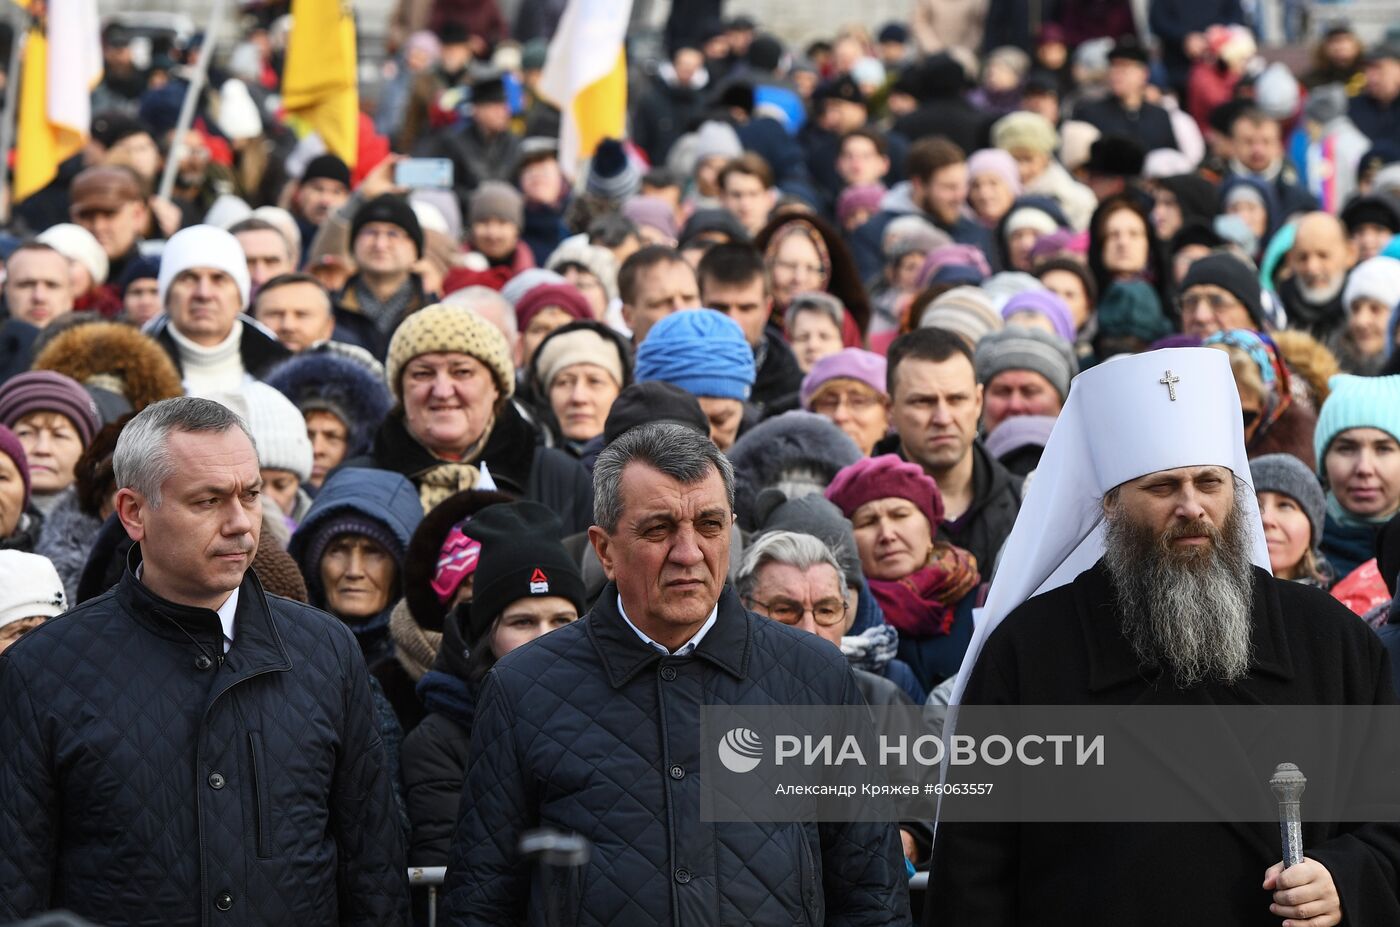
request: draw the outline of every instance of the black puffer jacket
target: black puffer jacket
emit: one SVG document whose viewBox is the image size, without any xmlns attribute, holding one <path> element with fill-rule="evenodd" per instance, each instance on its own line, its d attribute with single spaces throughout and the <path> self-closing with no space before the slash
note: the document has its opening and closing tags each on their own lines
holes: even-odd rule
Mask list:
<svg viewBox="0 0 1400 927">
<path fill-rule="evenodd" d="M 445 922 L 452 925 L 543 923 L 542 892 L 513 852 L 521 832 L 536 825 L 580 832 L 594 841 L 593 854 L 563 905 L 578 924 L 906 924 L 911 918 L 900 841 L 894 824 L 705 823 L 701 822 L 700 711 L 703 705 L 864 705 L 852 672 L 838 649 L 814 635 L 750 614 L 728 587 L 719 600 L 717 621 L 690 657 L 663 656 L 630 630 L 617 609 L 617 588 L 611 584 L 585 619 L 541 637 L 503 657 L 488 675 L 476 710 L 460 820 L 452 846 L 445 889 Z"/>
<path fill-rule="evenodd" d="M 128 571 L 116 588 L 30 633 L 0 658 L 0 883 L 0 923 L 18 920 L 60 907 L 105 924 L 155 925 L 399 925 L 407 922 L 408 898 L 403 842 L 360 649 L 342 622 L 307 606 L 265 593 L 250 571 L 240 587 L 234 644 L 223 657 L 219 617 L 211 610 L 180 606 L 155 596 Z"/>
</svg>

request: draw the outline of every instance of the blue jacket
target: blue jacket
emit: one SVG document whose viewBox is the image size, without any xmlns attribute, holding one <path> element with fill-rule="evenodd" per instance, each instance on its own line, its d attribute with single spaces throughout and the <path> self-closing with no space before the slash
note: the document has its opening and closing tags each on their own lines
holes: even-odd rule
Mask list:
<svg viewBox="0 0 1400 927">
<path fill-rule="evenodd" d="M 896 826 L 882 823 L 708 823 L 701 820 L 700 715 L 705 705 L 860 705 L 864 701 L 842 652 L 821 638 L 747 612 L 729 587 L 719 597 L 717 620 L 691 656 L 665 656 L 641 641 L 617 611 L 617 588 L 610 583 L 586 618 L 537 639 L 503 657 L 488 674 L 478 702 L 459 820 L 448 863 L 444 918 L 448 925 L 543 924 L 546 889 L 519 862 L 515 849 L 521 832 L 538 826 L 578 832 L 594 842 L 591 858 L 561 899 L 578 924 L 907 924 L 910 918 L 905 870 Z"/>
<path fill-rule="evenodd" d="M 406 478 L 390 471 L 364 468 L 346 468 L 334 471 L 319 491 L 314 502 L 289 542 L 288 551 L 297 561 L 305 576 L 315 605 L 321 594 L 317 565 L 306 562 L 319 527 L 335 516 L 355 514 L 371 518 L 386 527 L 400 544 L 399 550 L 393 552 L 402 567 L 402 558 L 414 531 L 424 515 L 418 492 Z"/>
</svg>

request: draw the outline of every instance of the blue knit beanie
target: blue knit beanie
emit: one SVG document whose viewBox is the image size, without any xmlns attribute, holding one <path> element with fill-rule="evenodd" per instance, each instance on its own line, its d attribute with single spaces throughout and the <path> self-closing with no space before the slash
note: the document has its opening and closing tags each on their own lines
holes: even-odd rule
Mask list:
<svg viewBox="0 0 1400 927">
<path fill-rule="evenodd" d="M 1330 394 L 1319 414 L 1314 436 L 1316 463 L 1319 475 L 1325 476 L 1325 453 L 1334 439 L 1341 433 L 1351 428 L 1375 428 L 1385 432 L 1400 442 L 1400 375 L 1369 377 L 1346 374 L 1338 374 L 1329 379 Z"/>
<path fill-rule="evenodd" d="M 638 350 L 634 378 L 639 382 L 658 380 L 675 385 L 698 397 L 730 398 L 745 401 L 749 399 L 756 374 L 753 354 L 738 324 L 720 312 L 706 309 L 677 311 L 656 324 L 648 333 Z"/>
</svg>

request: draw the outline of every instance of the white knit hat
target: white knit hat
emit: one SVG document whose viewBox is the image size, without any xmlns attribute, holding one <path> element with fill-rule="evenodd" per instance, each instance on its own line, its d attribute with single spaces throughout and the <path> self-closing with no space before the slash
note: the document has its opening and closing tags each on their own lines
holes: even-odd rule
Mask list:
<svg viewBox="0 0 1400 927">
<path fill-rule="evenodd" d="M 102 246 L 90 232 L 82 227 L 71 223 L 63 223 L 50 227 L 37 236 L 36 240 L 53 248 L 71 260 L 78 262 L 88 271 L 96 286 L 106 283 L 109 272 L 109 260 Z"/>
<path fill-rule="evenodd" d="M 251 284 L 244 252 L 237 239 L 224 229 L 209 225 L 194 225 L 179 231 L 167 241 L 162 253 L 158 283 L 160 304 L 164 307 L 170 285 L 180 273 L 198 267 L 214 268 L 226 273 L 237 283 L 241 298 L 240 310 L 247 307 L 250 297 Z"/>
<path fill-rule="evenodd" d="M 1362 262 L 1353 268 L 1347 279 L 1342 300 L 1344 310 L 1349 314 L 1354 301 L 1363 297 L 1373 299 L 1383 304 L 1393 311 L 1400 303 L 1400 260 L 1385 256 L 1376 256 Z"/>
<path fill-rule="evenodd" d="M 15 550 L 0 551 L 0 627 L 31 617 L 54 617 L 66 611 L 68 606 L 62 582 L 54 566 L 47 557 Z"/>
<path fill-rule="evenodd" d="M 243 418 L 253 436 L 260 468 L 291 471 L 304 483 L 310 479 L 313 461 L 313 450 L 306 429 L 306 422 L 300 410 L 278 390 L 258 381 L 245 383 L 240 392 L 215 394 L 207 397 L 224 405 Z"/>
</svg>

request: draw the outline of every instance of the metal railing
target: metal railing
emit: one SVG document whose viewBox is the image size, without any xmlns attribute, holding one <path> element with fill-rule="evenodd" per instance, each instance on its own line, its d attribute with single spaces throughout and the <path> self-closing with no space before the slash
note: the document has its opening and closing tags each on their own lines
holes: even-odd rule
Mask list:
<svg viewBox="0 0 1400 927">
<path fill-rule="evenodd" d="M 411 887 L 425 887 L 427 891 L 427 905 L 428 927 L 436 927 L 437 904 L 439 889 L 445 879 L 445 867 L 412 867 L 407 870 Z M 911 892 L 927 890 L 928 872 L 917 872 L 910 878 L 909 887 Z"/>
</svg>

